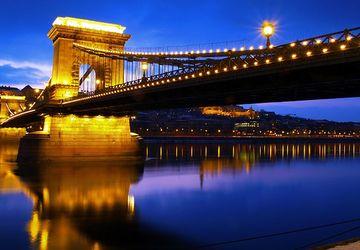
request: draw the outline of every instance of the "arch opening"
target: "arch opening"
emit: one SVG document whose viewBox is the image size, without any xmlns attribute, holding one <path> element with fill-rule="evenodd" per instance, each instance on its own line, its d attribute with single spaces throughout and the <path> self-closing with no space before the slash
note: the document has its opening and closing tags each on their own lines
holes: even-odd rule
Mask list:
<svg viewBox="0 0 360 250">
<path fill-rule="evenodd" d="M 79 67 L 79 92 L 86 93 L 90 92 L 94 92 L 96 89 L 96 73 L 94 69 L 88 64 L 81 64 Z"/>
</svg>

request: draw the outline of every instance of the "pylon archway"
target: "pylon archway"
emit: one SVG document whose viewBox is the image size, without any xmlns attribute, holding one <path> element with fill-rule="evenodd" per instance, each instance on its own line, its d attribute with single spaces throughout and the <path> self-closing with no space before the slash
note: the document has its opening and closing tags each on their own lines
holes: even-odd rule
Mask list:
<svg viewBox="0 0 360 250">
<path fill-rule="evenodd" d="M 120 25 L 93 21 L 67 17 L 58 17 L 54 22 L 52 27 L 47 36 L 53 41 L 54 48 L 52 78 L 49 85 L 50 99 L 56 100 L 63 99 L 77 95 L 79 91 L 79 87 L 82 82 L 80 75 L 80 65 L 85 64 L 91 65 L 91 72 L 93 69 L 96 73 L 97 88 L 104 88 L 118 84 L 124 83 L 123 61 L 119 59 L 105 58 L 95 55 L 90 55 L 79 50 L 75 45 L 84 45 L 106 50 L 123 51 L 125 43 L 131 36 L 123 33 L 126 28 Z"/>
</svg>

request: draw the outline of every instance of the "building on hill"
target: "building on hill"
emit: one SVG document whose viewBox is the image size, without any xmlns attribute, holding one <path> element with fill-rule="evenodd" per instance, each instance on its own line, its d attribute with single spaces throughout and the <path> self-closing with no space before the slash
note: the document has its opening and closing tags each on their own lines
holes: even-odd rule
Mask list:
<svg viewBox="0 0 360 250">
<path fill-rule="evenodd" d="M 243 107 L 239 106 L 213 106 L 211 107 L 206 107 L 200 108 L 201 111 L 203 115 L 210 115 L 223 116 L 236 118 L 237 117 L 246 117 L 252 119 L 254 119 L 258 117 L 258 113 L 251 108 L 249 109 L 244 109 Z"/>
</svg>

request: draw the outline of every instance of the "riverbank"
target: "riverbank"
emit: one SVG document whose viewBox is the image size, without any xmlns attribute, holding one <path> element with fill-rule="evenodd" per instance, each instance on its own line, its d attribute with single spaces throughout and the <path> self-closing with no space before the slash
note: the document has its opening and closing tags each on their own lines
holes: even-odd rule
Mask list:
<svg viewBox="0 0 360 250">
<path fill-rule="evenodd" d="M 360 249 L 360 239 L 358 238 L 354 238 L 356 239 L 352 239 L 340 242 L 333 244 L 328 245 L 316 248 L 314 249 L 319 250 L 349 250 Z"/>
<path fill-rule="evenodd" d="M 184 143 L 188 142 L 195 143 L 220 143 L 224 142 L 243 143 L 285 143 L 289 142 L 306 143 L 330 143 L 339 142 L 356 143 L 360 143 L 360 137 L 358 138 L 348 137 L 344 138 L 320 137 L 272 137 L 260 136 L 242 137 L 220 136 L 159 136 L 142 136 L 144 142 L 148 142 L 167 143 Z"/>
</svg>

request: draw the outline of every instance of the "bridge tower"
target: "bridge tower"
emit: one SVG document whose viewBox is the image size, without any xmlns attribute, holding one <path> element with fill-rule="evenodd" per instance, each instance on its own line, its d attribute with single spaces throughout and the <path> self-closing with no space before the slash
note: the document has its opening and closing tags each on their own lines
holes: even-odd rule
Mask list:
<svg viewBox="0 0 360 250">
<path fill-rule="evenodd" d="M 79 86 L 83 80 L 80 74 L 80 66 L 88 64 L 88 68 L 84 75 L 86 77 L 90 72 L 95 71 L 96 79 L 96 89 L 100 89 L 124 82 L 123 65 L 123 61 L 118 59 L 104 58 L 94 55 L 89 55 L 75 48 L 78 46 L 88 46 L 106 50 L 119 51 L 123 51 L 125 43 L 131 36 L 123 33 L 126 28 L 120 25 L 68 17 L 58 17 L 53 23 L 51 30 L 48 32 L 48 36 L 54 43 L 52 78 L 49 84 L 50 100 L 59 100 L 78 95 L 79 90 Z"/>
<path fill-rule="evenodd" d="M 50 161 L 54 159 L 81 159 L 85 161 L 89 157 L 96 159 L 107 159 L 119 157 L 137 158 L 139 149 L 137 138 L 130 133 L 130 121 L 128 116 L 82 116 L 57 113 L 44 116 L 43 121 L 32 126 L 32 131 L 27 133 L 20 141 L 18 161 L 39 160 Z M 123 60 L 103 57 L 82 52 L 78 47 L 85 46 L 95 47 L 104 50 L 123 51 L 124 46 L 130 35 L 123 34 L 125 27 L 119 25 L 67 17 L 57 17 L 47 35 L 53 42 L 54 48 L 52 77 L 48 87 L 47 98 L 51 101 L 58 101 L 78 95 L 81 82 L 95 71 L 96 81 L 96 89 L 100 89 L 124 82 Z M 85 65 L 89 66 L 84 75 L 80 75 L 80 68 Z"/>
</svg>

